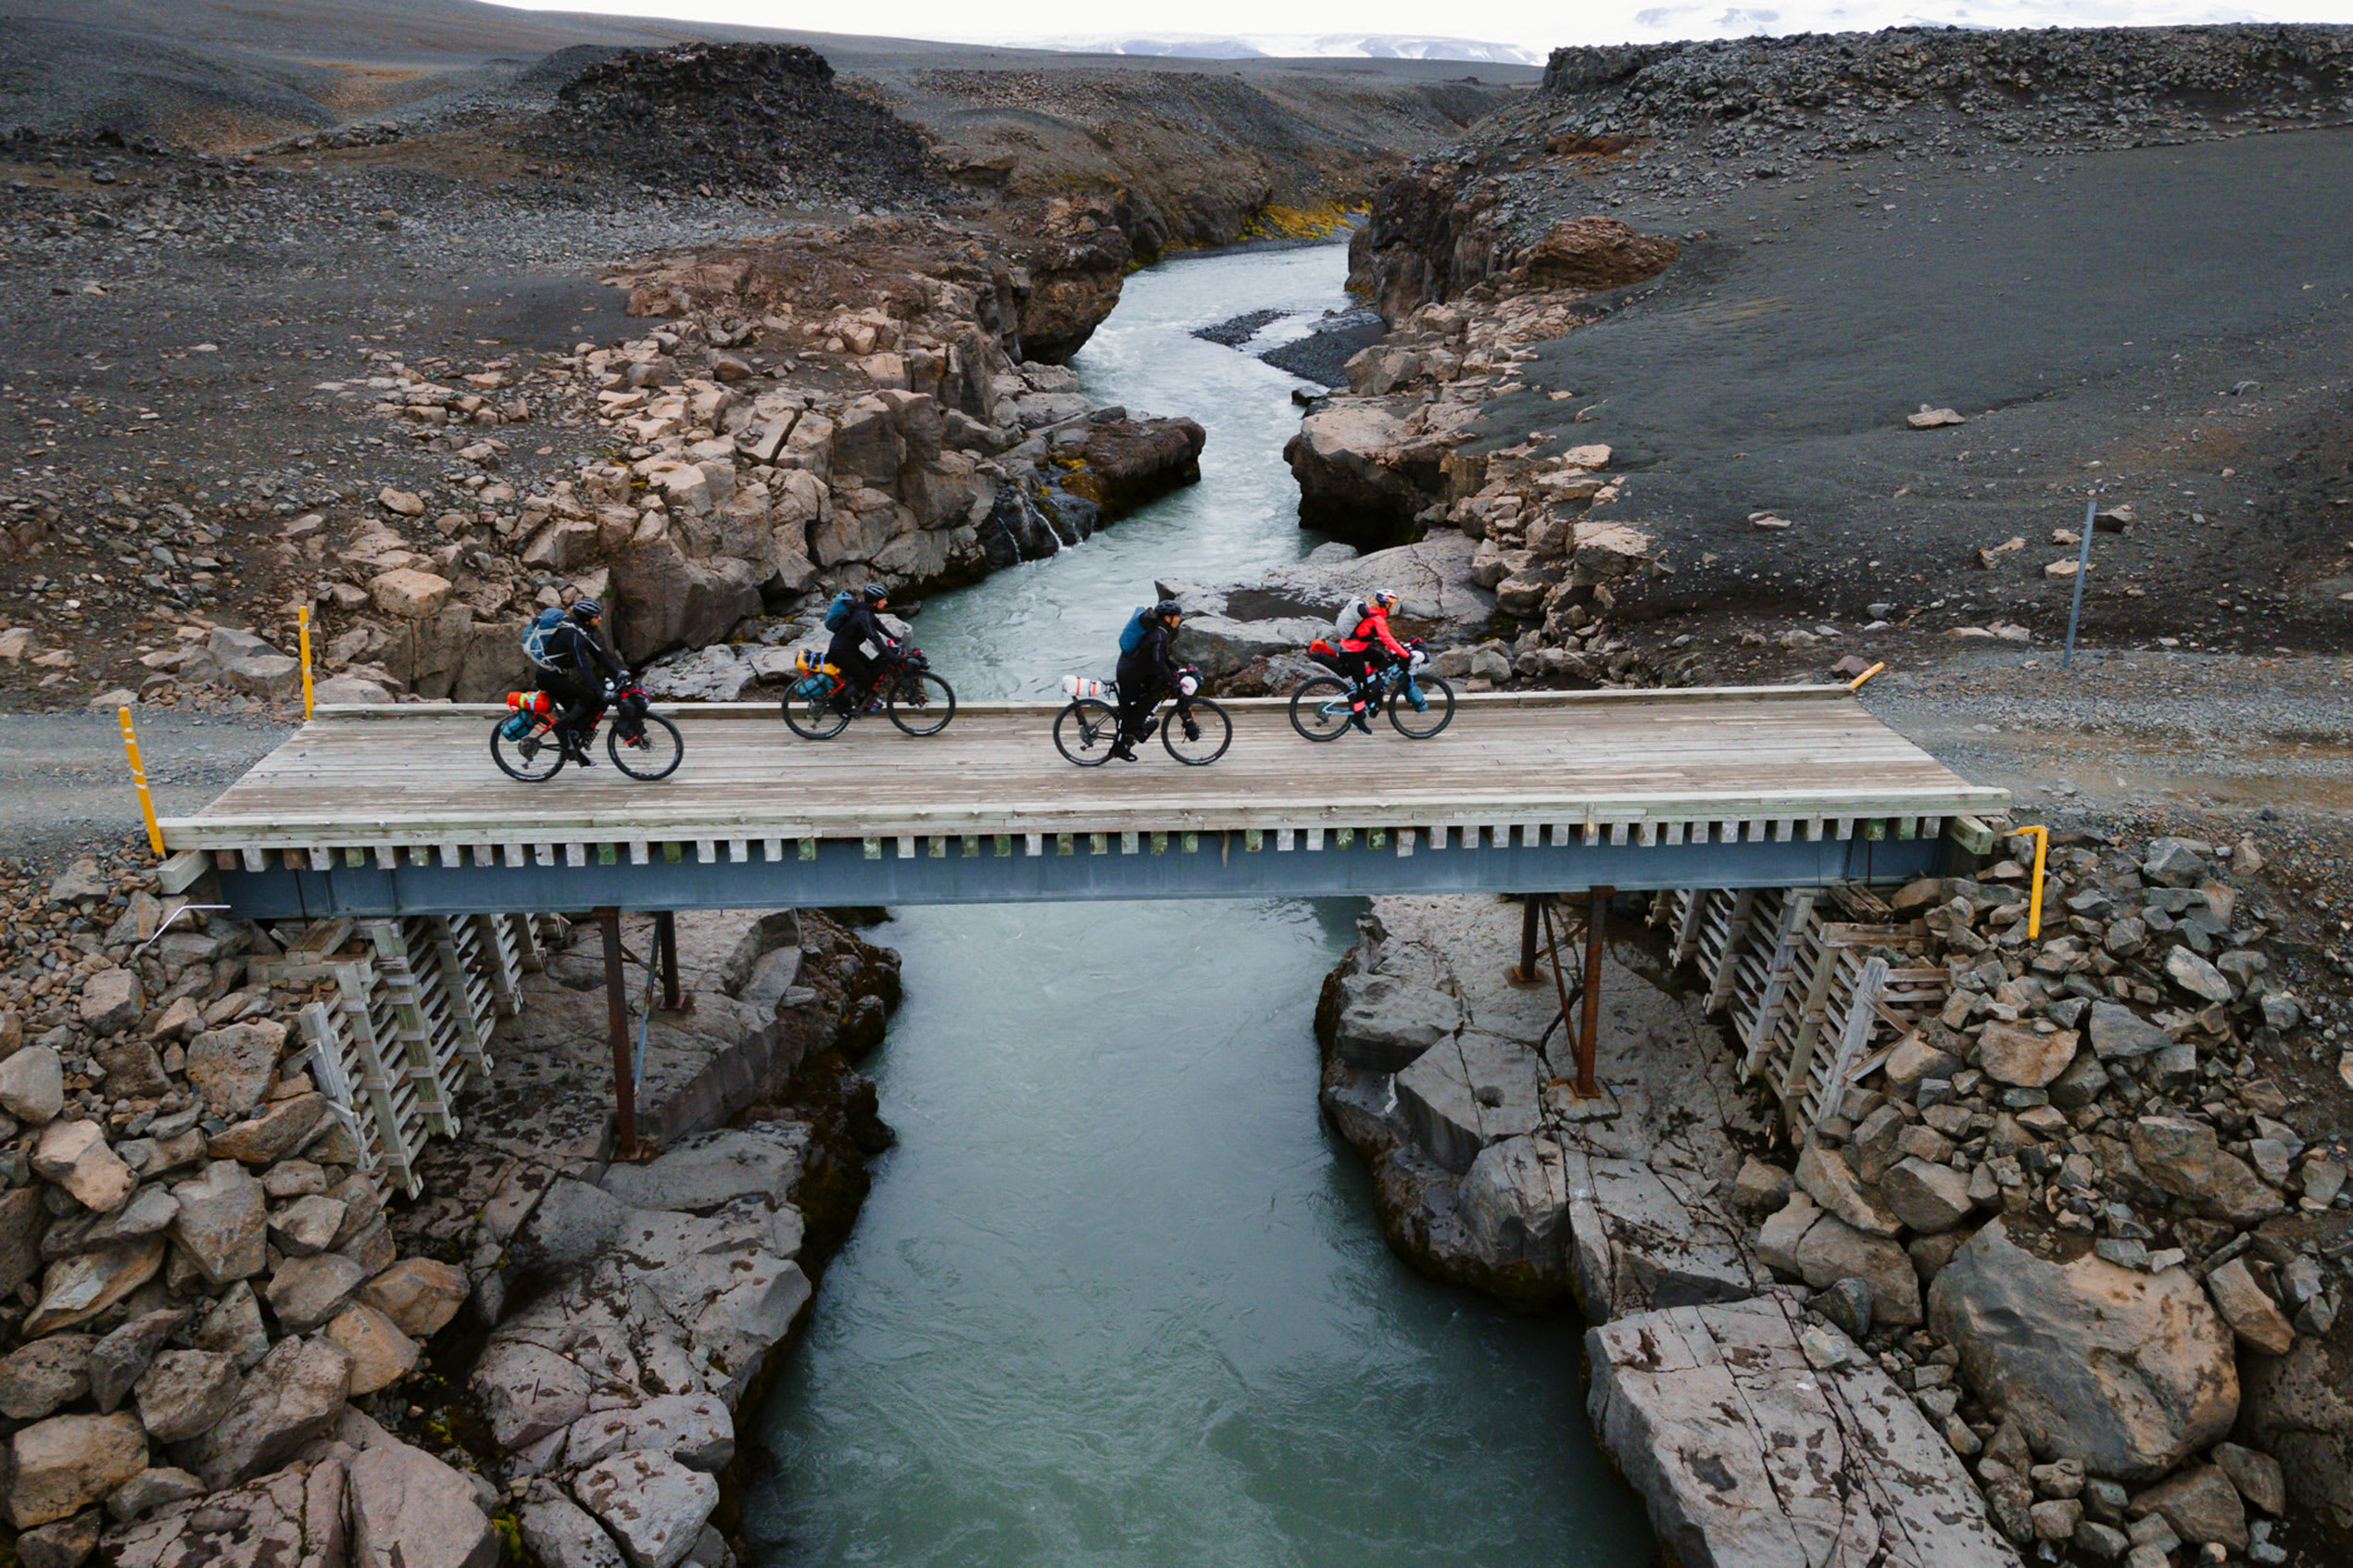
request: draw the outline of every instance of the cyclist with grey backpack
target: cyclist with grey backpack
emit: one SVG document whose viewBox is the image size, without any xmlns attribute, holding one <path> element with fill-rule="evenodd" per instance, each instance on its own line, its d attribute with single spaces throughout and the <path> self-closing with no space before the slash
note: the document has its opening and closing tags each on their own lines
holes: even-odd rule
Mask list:
<svg viewBox="0 0 2353 1568">
<path fill-rule="evenodd" d="M 586 725 L 601 713 L 607 702 L 609 684 L 622 681 L 626 670 L 597 635 L 603 613 L 599 601 L 583 596 L 548 625 L 550 612 L 542 612 L 524 637 L 523 649 L 533 664 L 536 687 L 564 706 L 553 723 L 565 755 L 583 769 L 593 766 L 579 738 Z"/>
</svg>

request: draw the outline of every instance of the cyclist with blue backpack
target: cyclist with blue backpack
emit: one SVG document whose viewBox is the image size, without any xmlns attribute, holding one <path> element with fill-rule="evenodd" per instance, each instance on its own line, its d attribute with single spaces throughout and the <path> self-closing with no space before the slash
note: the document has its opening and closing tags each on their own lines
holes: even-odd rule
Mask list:
<svg viewBox="0 0 2353 1568">
<path fill-rule="evenodd" d="M 878 581 L 866 583 L 854 597 L 841 595 L 825 617 L 825 626 L 832 634 L 824 660 L 838 667 L 845 684 L 835 704 L 843 712 L 852 711 L 860 701 L 871 701 L 879 708 L 879 700 L 873 698 L 878 666 L 885 659 L 898 659 L 902 645 L 884 629 L 878 615 L 889 604 L 887 588 Z"/>
<path fill-rule="evenodd" d="M 1151 737 L 1157 723 L 1151 716 L 1164 696 L 1176 687 L 1180 673 L 1171 646 L 1181 621 L 1181 608 L 1175 600 L 1164 599 L 1151 607 L 1138 609 L 1123 631 L 1116 671 L 1120 732 L 1111 755 L 1122 760 L 1137 760 L 1133 745 Z"/>
<path fill-rule="evenodd" d="M 579 739 L 584 726 L 602 712 L 607 701 L 608 683 L 623 679 L 625 669 L 597 634 L 603 613 L 599 601 L 584 596 L 572 606 L 568 614 L 553 610 L 542 611 L 524 636 L 523 648 L 534 666 L 535 685 L 564 707 L 553 723 L 565 755 L 583 769 L 593 765 Z"/>
</svg>

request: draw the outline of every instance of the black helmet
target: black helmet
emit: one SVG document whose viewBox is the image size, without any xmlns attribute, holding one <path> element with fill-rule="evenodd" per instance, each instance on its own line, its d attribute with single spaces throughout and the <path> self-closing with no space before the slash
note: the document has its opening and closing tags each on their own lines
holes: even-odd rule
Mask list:
<svg viewBox="0 0 2353 1568">
<path fill-rule="evenodd" d="M 872 582 L 865 584 L 860 591 L 862 599 L 871 604 L 881 604 L 887 602 L 889 596 L 887 588 L 880 582 Z"/>
<path fill-rule="evenodd" d="M 570 610 L 571 617 L 575 622 L 584 623 L 600 618 L 604 612 L 600 602 L 592 597 L 583 596 L 575 601 Z"/>
<path fill-rule="evenodd" d="M 1165 621 L 1176 620 L 1182 615 L 1182 608 L 1175 599 L 1162 599 L 1154 605 L 1152 614 L 1154 619 Z"/>
</svg>

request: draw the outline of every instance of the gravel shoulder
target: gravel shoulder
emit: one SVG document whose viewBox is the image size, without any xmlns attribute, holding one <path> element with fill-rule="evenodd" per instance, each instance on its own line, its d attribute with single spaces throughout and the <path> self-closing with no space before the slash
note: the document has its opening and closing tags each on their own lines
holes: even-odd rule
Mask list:
<svg viewBox="0 0 2353 1568">
<path fill-rule="evenodd" d="M 112 714 L 0 715 L 0 859 L 50 866 L 80 854 L 116 850 L 127 837 L 144 843 L 144 825 L 119 726 Z M 289 722 L 148 711 L 137 719 L 142 755 L 158 816 L 188 813 L 202 808 L 293 732 Z"/>
</svg>

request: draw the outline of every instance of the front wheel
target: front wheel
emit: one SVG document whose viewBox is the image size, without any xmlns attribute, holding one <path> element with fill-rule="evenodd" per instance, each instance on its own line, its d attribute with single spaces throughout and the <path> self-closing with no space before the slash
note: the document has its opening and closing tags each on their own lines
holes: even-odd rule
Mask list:
<svg viewBox="0 0 2353 1568">
<path fill-rule="evenodd" d="M 1347 729 L 1351 716 L 1351 684 L 1336 675 L 1317 675 L 1305 680 L 1292 694 L 1289 709 L 1290 721 L 1296 731 L 1310 741 L 1329 742 Z"/>
<path fill-rule="evenodd" d="M 537 728 L 521 737 L 509 736 L 506 726 L 513 721 L 510 715 L 497 721 L 491 733 L 489 746 L 494 761 L 500 770 L 517 781 L 537 783 L 552 777 L 563 767 L 566 758 L 559 737 L 552 729 Z"/>
<path fill-rule="evenodd" d="M 957 703 L 951 686 L 942 678 L 926 671 L 899 674 L 891 683 L 887 697 L 887 715 L 896 726 L 911 736 L 929 736 L 940 733 L 953 717 Z"/>
<path fill-rule="evenodd" d="M 1223 755 L 1232 741 L 1232 722 L 1224 709 L 1212 700 L 1196 696 L 1172 707 L 1160 729 L 1165 748 L 1176 761 L 1190 766 L 1206 766 Z"/>
<path fill-rule="evenodd" d="M 782 700 L 782 716 L 786 724 L 797 734 L 809 740 L 824 740 L 838 734 L 849 723 L 849 716 L 834 706 L 834 699 L 840 688 L 837 685 L 818 696 L 803 695 L 797 684 Z"/>
<path fill-rule="evenodd" d="M 1391 694 L 1387 709 L 1390 721 L 1402 734 L 1416 740 L 1433 737 L 1447 726 L 1454 713 L 1455 698 L 1452 685 L 1442 677 L 1426 671 L 1414 677 L 1411 684 L 1417 689 L 1425 705 L 1417 710 L 1407 693 L 1408 683 L 1401 680 Z"/>
<path fill-rule="evenodd" d="M 1072 763 L 1084 767 L 1101 766 L 1109 759 L 1118 734 L 1118 711 L 1106 703 L 1083 697 L 1068 704 L 1057 718 L 1052 734 L 1057 749 Z"/>
<path fill-rule="evenodd" d="M 635 779 L 650 782 L 667 777 L 678 768 L 683 759 L 683 738 L 671 720 L 648 713 L 642 718 L 634 735 L 624 739 L 620 723 L 613 724 L 608 731 L 607 751 L 616 769 Z"/>
</svg>

